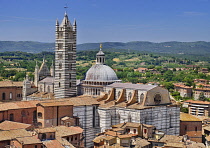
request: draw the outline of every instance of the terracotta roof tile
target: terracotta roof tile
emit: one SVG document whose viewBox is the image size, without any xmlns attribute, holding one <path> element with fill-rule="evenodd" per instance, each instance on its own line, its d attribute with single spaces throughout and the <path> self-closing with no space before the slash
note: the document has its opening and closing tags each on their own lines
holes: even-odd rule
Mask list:
<svg viewBox="0 0 210 148">
<path fill-rule="evenodd" d="M 10 121 L 5 121 L 1 123 L 0 124 L 0 130 L 7 130 L 22 129 L 26 129 L 30 127 L 33 127 L 33 125 L 29 124 L 22 123 Z"/>
<path fill-rule="evenodd" d="M 190 114 L 180 112 L 180 120 L 183 121 L 203 121 L 201 120 L 198 118 L 197 118 L 194 116 Z"/>
<path fill-rule="evenodd" d="M 93 142 L 98 143 L 99 143 L 105 139 L 106 139 L 106 136 L 105 135 L 101 135 L 99 136 L 95 138 L 94 138 Z"/>
<path fill-rule="evenodd" d="M 43 141 L 43 144 L 48 148 L 66 148 L 63 146 L 62 145 L 58 140 L 46 140 L 48 141 Z"/>
<path fill-rule="evenodd" d="M 13 109 L 27 108 L 31 108 L 36 107 L 36 104 L 41 101 L 39 101 L 35 100 L 37 101 L 22 101 L 12 102 L 0 103 L 0 111 L 3 111 Z"/>
<path fill-rule="evenodd" d="M 22 82 L 8 81 L 0 81 L 0 87 L 22 87 L 23 86 L 23 82 L 21 81 Z"/>
<path fill-rule="evenodd" d="M 35 144 L 42 143 L 37 137 L 31 136 L 27 136 L 18 138 L 15 139 L 24 145 Z"/>
<path fill-rule="evenodd" d="M 126 134 L 124 135 L 118 135 L 119 138 L 128 138 L 133 137 L 138 135 L 136 134 Z"/>
<path fill-rule="evenodd" d="M 170 143 L 178 143 L 182 141 L 183 137 L 184 136 L 167 135 L 164 135 L 163 138 L 162 138 L 158 141 L 167 143 L 169 142 Z"/>
<path fill-rule="evenodd" d="M 0 141 L 10 140 L 15 138 L 18 137 L 31 136 L 31 134 L 27 131 L 24 129 L 17 129 L 15 130 L 1 131 L 0 132 Z"/>
</svg>

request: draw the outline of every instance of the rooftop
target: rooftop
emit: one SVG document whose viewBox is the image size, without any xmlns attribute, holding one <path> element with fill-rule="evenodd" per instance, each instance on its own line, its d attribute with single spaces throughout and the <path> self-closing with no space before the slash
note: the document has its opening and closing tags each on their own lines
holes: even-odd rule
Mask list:
<svg viewBox="0 0 210 148">
<path fill-rule="evenodd" d="M 18 137 L 31 136 L 31 134 L 27 131 L 24 129 L 18 129 L 14 130 L 2 131 L 0 131 L 0 141 L 10 140 Z"/>
<path fill-rule="evenodd" d="M 26 136 L 24 137 L 20 137 L 15 139 L 20 142 L 21 144 L 22 142 L 22 146 L 23 145 L 35 144 L 42 143 L 37 137 L 33 136 Z"/>
<path fill-rule="evenodd" d="M 180 112 L 180 120 L 183 121 L 203 121 L 198 118 L 190 114 Z"/>
<path fill-rule="evenodd" d="M 138 89 L 147 91 L 152 89 L 158 86 L 156 85 L 149 85 L 139 84 L 125 83 L 113 83 L 113 84 L 106 86 L 109 87 L 118 88 L 116 87 L 120 88 L 131 89 L 136 89 L 134 90 Z"/>
<path fill-rule="evenodd" d="M 10 121 L 5 121 L 1 123 L 0 124 L 0 130 L 7 130 L 22 129 L 26 129 L 30 127 L 32 127 L 32 125 L 23 123 L 16 122 Z"/>
<path fill-rule="evenodd" d="M 0 87 L 22 87 L 23 86 L 23 82 L 19 82 L 9 81 L 0 81 Z"/>
</svg>

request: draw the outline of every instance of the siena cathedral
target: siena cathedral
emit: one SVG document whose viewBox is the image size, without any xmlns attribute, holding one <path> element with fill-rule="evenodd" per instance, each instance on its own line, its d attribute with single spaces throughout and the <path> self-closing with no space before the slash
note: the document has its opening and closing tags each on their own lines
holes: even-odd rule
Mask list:
<svg viewBox="0 0 210 148">
<path fill-rule="evenodd" d="M 172 103 L 168 90 L 156 85 L 149 85 L 126 83 L 121 82 L 112 68 L 105 64 L 105 56 L 101 46 L 96 56 L 96 63 L 87 71 L 84 81 L 76 80 L 76 48 L 77 28 L 76 19 L 72 25 L 66 12 L 61 23 L 56 19 L 55 32 L 56 39 L 55 46 L 55 64 L 48 68 L 45 59 L 40 67 L 36 64 L 35 71 L 35 77 L 33 82 L 26 78 L 23 85 L 23 100 L 38 100 L 43 99 L 47 100 L 54 99 L 56 100 L 69 98 L 70 101 L 72 97 L 87 97 L 86 102 L 90 97 L 95 100 L 97 103 L 87 105 L 87 103 L 81 104 L 73 107 L 73 115 L 79 118 L 80 126 L 84 129 L 85 147 L 89 147 L 93 146 L 92 140 L 93 140 L 97 133 L 103 132 L 107 129 L 111 128 L 111 125 L 127 122 L 133 122 L 154 125 L 158 129 L 170 135 L 179 135 L 179 115 L 180 109 L 178 105 Z"/>
</svg>

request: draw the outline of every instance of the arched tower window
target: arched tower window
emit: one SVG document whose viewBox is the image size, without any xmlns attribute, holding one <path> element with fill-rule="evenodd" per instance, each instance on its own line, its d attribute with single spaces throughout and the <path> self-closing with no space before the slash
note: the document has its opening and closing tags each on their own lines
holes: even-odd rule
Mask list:
<svg viewBox="0 0 210 148">
<path fill-rule="evenodd" d="M 59 63 L 59 69 L 62 69 L 62 63 Z"/>
</svg>

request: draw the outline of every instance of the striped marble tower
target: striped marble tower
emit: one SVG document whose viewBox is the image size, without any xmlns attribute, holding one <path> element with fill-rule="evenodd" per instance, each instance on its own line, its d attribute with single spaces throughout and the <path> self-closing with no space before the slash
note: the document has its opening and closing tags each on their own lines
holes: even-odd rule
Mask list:
<svg viewBox="0 0 210 148">
<path fill-rule="evenodd" d="M 76 26 L 76 21 L 74 21 L 73 27 L 69 20 L 67 14 L 65 13 L 63 20 L 59 26 L 59 23 L 57 19 L 56 24 L 56 33 L 55 54 L 55 83 L 54 88 L 55 98 L 66 98 L 76 96 L 76 37 L 77 33 Z"/>
</svg>

